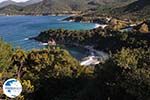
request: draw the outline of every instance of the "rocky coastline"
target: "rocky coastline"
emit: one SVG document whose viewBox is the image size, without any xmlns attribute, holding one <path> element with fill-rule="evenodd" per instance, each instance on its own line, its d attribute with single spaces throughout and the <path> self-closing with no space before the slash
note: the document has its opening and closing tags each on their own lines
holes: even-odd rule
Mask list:
<svg viewBox="0 0 150 100">
<path fill-rule="evenodd" d="M 64 21 L 77 22 L 84 22 L 91 23 L 104 24 L 108 23 L 109 19 L 102 17 L 93 17 L 81 16 L 77 15 L 79 16 L 70 16 L 62 20 Z"/>
<path fill-rule="evenodd" d="M 117 48 L 121 48 L 118 46 L 114 47 L 114 45 L 120 42 L 120 45 L 123 45 L 121 41 L 115 40 L 114 41 L 115 37 L 117 39 L 119 35 L 124 35 L 125 32 L 128 35 L 132 34 L 131 35 L 135 33 L 143 35 L 143 33 L 150 33 L 150 22 L 149 20 L 137 22 L 135 22 L 126 19 L 122 20 L 114 18 L 103 17 L 99 17 L 98 20 L 95 20 L 95 17 L 94 17 L 90 19 L 86 17 L 76 16 L 70 16 L 62 20 L 68 21 L 81 22 L 87 22 L 98 23 L 98 25 L 103 22 L 102 26 L 99 26 L 97 27 L 94 29 L 83 31 L 71 31 L 62 29 L 52 30 L 52 29 L 45 31 L 41 32 L 38 36 L 30 38 L 41 42 L 44 43 L 48 43 L 50 39 L 54 39 L 58 44 L 75 44 L 73 43 L 84 45 L 91 45 L 99 50 L 106 51 L 106 52 L 115 50 Z M 109 45 L 103 45 L 104 43 Z M 113 41 L 110 43 L 108 42 Z M 135 36 L 138 37 L 138 36 L 139 35 Z"/>
</svg>

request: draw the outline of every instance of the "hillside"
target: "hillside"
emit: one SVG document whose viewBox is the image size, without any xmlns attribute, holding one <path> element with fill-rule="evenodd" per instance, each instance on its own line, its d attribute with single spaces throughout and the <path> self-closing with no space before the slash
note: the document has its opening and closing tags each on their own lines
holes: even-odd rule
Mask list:
<svg viewBox="0 0 150 100">
<path fill-rule="evenodd" d="M 23 10 L 22 7 L 14 5 L 8 5 L 8 6 L 1 8 L 0 9 L 0 14 L 5 14 L 10 15 L 17 14 L 21 14 L 19 13 Z"/>
<path fill-rule="evenodd" d="M 60 13 L 66 11 L 72 11 L 85 10 L 87 6 L 87 2 L 78 0 L 60 0 L 62 1 L 58 0 L 43 0 L 45 1 L 36 4 L 30 5 L 25 7 L 24 10 L 26 12 L 32 12 L 30 11 L 37 13 Z"/>
<path fill-rule="evenodd" d="M 127 16 L 130 17 L 135 17 L 142 18 L 146 18 L 150 17 L 150 1 L 148 0 L 138 0 L 126 6 L 114 9 L 112 12 L 113 13 L 119 15 L 117 14 L 127 17 Z"/>
<path fill-rule="evenodd" d="M 73 11 L 77 11 L 86 12 L 91 10 L 91 9 L 95 11 L 100 8 L 101 9 L 105 8 L 107 4 L 107 7 L 111 7 L 115 8 L 117 4 L 118 5 L 122 5 L 121 6 L 129 3 L 135 0 L 126 0 L 128 1 L 124 0 L 44 0 L 38 3 L 33 4 L 25 6 L 26 7 L 20 7 L 19 5 L 19 11 L 16 6 L 17 5 L 13 5 L 14 7 L 13 9 L 11 4 L 11 6 L 9 5 L 4 7 L 0 9 L 0 14 L 43 14 L 60 13 L 71 13 Z M 7 10 L 8 8 L 9 10 L 9 11 Z"/>
<path fill-rule="evenodd" d="M 0 8 L 5 7 L 9 5 L 24 6 L 22 7 L 29 5 L 37 3 L 43 0 L 31 0 L 24 2 L 16 2 L 11 0 L 7 0 L 7 1 L 0 2 Z"/>
</svg>

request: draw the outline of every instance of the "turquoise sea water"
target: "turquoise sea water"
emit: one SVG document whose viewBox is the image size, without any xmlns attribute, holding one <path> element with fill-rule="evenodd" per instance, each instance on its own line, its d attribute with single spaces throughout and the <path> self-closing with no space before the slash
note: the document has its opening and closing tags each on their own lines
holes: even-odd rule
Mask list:
<svg viewBox="0 0 150 100">
<path fill-rule="evenodd" d="M 0 37 L 1 37 L 6 41 L 10 43 L 15 47 L 20 47 L 27 50 L 35 48 L 40 48 L 42 47 L 39 42 L 38 42 L 31 40 L 27 40 L 27 38 L 31 37 L 36 36 L 42 31 L 49 29 L 58 29 L 60 28 L 72 30 L 82 30 L 91 29 L 95 27 L 95 24 L 89 23 L 85 23 L 67 22 L 61 21 L 62 19 L 66 17 L 67 16 L 0 16 Z"/>
<path fill-rule="evenodd" d="M 33 37 L 36 36 L 42 31 L 49 29 L 58 29 L 60 28 L 72 30 L 84 30 L 91 29 L 95 27 L 95 24 L 93 23 L 86 23 L 68 22 L 62 21 L 63 17 L 64 18 L 68 16 L 0 16 L 0 37 L 2 37 L 4 41 L 5 41 L 13 45 L 13 47 L 19 47 L 23 49 L 28 50 L 36 48 L 42 48 L 43 46 L 39 42 L 32 40 L 28 40 L 29 37 Z M 71 52 L 72 52 L 77 55 L 79 52 L 71 50 Z"/>
</svg>

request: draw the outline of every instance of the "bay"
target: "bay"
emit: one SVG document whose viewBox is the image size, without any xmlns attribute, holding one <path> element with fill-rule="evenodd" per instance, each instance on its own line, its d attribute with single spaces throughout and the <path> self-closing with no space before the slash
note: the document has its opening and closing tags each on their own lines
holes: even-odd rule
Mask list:
<svg viewBox="0 0 150 100">
<path fill-rule="evenodd" d="M 34 37 L 36 36 L 42 31 L 50 29 L 60 29 L 77 30 L 87 30 L 92 29 L 96 26 L 95 25 L 94 23 L 87 23 L 71 22 L 63 21 L 61 20 L 65 18 L 68 16 L 0 16 L 0 37 L 5 41 L 11 44 L 14 48 L 18 47 L 23 49 L 26 50 L 37 49 L 45 47 L 40 43 L 34 40 L 28 40 L 29 37 Z M 70 51 L 73 55 L 78 56 L 83 56 L 83 53 L 79 50 L 70 48 Z"/>
</svg>

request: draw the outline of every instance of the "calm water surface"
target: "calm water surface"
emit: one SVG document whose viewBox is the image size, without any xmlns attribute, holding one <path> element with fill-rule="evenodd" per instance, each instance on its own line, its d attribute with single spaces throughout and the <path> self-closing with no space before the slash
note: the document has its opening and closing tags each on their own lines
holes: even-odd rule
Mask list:
<svg viewBox="0 0 150 100">
<path fill-rule="evenodd" d="M 22 48 L 26 50 L 37 48 L 35 49 L 44 47 L 39 42 L 32 40 L 28 40 L 27 38 L 36 36 L 42 31 L 49 29 L 58 29 L 60 28 L 72 30 L 84 30 L 91 29 L 95 27 L 95 24 L 91 23 L 82 23 L 72 22 L 68 22 L 60 21 L 64 18 L 68 16 L 0 16 L 0 37 L 1 37 L 7 42 L 13 45 L 13 47 L 18 47 Z M 83 53 L 76 51 L 78 50 L 72 50 L 71 48 L 71 52 L 77 55 L 81 53 L 81 54 Z"/>
</svg>

